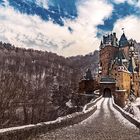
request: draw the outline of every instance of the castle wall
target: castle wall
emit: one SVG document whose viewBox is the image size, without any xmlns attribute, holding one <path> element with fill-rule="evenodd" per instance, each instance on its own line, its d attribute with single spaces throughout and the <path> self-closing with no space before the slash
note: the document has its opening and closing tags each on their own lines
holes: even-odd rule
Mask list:
<svg viewBox="0 0 140 140">
<path fill-rule="evenodd" d="M 79 88 L 78 92 L 81 93 L 88 92 L 92 92 L 100 88 L 99 87 L 99 86 L 97 81 L 95 80 L 83 80 L 79 82 Z"/>
<path fill-rule="evenodd" d="M 106 89 L 110 89 L 111 93 L 111 95 L 114 95 L 115 93 L 116 88 L 115 83 L 100 83 L 100 94 L 103 95 L 104 95 L 105 88 Z"/>
<path fill-rule="evenodd" d="M 135 95 L 138 96 L 139 96 L 139 80 L 140 78 L 138 73 L 134 73 L 132 77 L 133 77 L 133 83 L 134 85 L 133 86 L 135 91 Z"/>
<path fill-rule="evenodd" d="M 111 73 L 112 77 L 116 80 L 116 88 L 121 90 L 125 89 L 126 90 L 125 94 L 125 98 L 128 98 L 130 91 L 130 82 L 131 78 L 129 77 L 131 77 L 129 72 L 125 71 L 118 71 L 118 67 L 119 66 L 115 65 L 112 70 Z"/>
<path fill-rule="evenodd" d="M 129 46 L 126 46 L 121 48 L 123 51 L 127 59 L 129 59 Z"/>
<path fill-rule="evenodd" d="M 100 75 L 105 76 L 109 75 L 109 71 L 110 65 L 111 60 L 115 57 L 114 56 L 118 49 L 119 48 L 115 47 L 109 45 L 105 47 L 100 50 L 100 65 L 102 68 L 102 74 Z"/>
<path fill-rule="evenodd" d="M 121 89 L 122 89 L 126 90 L 125 95 L 125 99 L 127 99 L 130 93 L 130 82 L 131 78 L 130 77 L 130 73 L 129 72 L 125 72 L 121 71 L 123 72 L 119 72 L 120 76 L 121 77 L 123 78 L 119 81 L 118 79 L 118 84 L 120 81 L 120 85 Z"/>
<path fill-rule="evenodd" d="M 121 107 L 124 107 L 125 105 L 125 98 L 126 90 L 116 90 L 114 95 L 114 99 L 115 103 Z"/>
</svg>

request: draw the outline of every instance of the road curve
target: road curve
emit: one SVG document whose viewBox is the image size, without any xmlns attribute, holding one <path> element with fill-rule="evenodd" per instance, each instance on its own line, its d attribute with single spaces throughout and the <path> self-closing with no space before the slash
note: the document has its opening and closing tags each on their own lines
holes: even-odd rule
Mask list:
<svg viewBox="0 0 140 140">
<path fill-rule="evenodd" d="M 132 124 L 124 118 L 122 116 L 117 110 L 113 108 L 112 101 L 112 99 L 110 98 L 102 98 L 97 104 L 97 110 L 92 116 L 80 123 L 75 125 L 64 128 L 59 129 L 49 132 L 38 137 L 33 140 L 140 140 L 140 132 L 138 128 L 137 128 Z"/>
</svg>

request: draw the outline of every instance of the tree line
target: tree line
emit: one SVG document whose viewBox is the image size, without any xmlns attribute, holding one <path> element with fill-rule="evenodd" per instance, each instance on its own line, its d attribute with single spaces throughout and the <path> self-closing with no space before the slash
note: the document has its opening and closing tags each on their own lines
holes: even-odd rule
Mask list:
<svg viewBox="0 0 140 140">
<path fill-rule="evenodd" d="M 62 56 L 58 56 L 57 54 L 45 51 L 40 51 L 31 49 L 17 48 L 8 43 L 4 43 L 0 42 L 0 128 L 23 125 L 27 124 L 36 123 L 40 122 L 53 120 L 59 117 L 79 110 L 82 103 L 80 105 L 80 100 L 78 94 L 76 94 L 78 89 L 78 83 L 84 72 L 87 67 L 96 67 L 98 62 L 98 52 L 93 53 L 86 56 L 79 56 L 66 58 Z M 91 66 L 91 59 L 95 61 Z M 71 102 L 72 106 L 69 105 Z"/>
</svg>

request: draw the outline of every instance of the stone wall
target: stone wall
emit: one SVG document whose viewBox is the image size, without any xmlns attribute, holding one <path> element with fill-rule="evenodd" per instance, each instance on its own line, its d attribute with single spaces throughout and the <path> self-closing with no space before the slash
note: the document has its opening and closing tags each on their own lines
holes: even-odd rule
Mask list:
<svg viewBox="0 0 140 140">
<path fill-rule="evenodd" d="M 91 102 L 84 106 L 83 111 L 87 110 L 91 107 L 95 105 L 102 97 L 101 95 L 100 97 L 95 100 L 96 101 Z"/>
<path fill-rule="evenodd" d="M 102 76 L 105 76 L 109 74 L 110 60 L 112 60 L 115 54 L 118 50 L 118 48 L 116 47 L 114 47 L 110 45 L 109 45 L 105 47 L 100 50 L 100 65 L 102 68 Z"/>
<path fill-rule="evenodd" d="M 99 89 L 99 85 L 97 81 L 94 79 L 92 80 L 81 80 L 79 83 L 79 90 L 78 91 L 79 93 L 92 92 L 98 89 Z"/>
<path fill-rule="evenodd" d="M 23 126 L 10 128 L 4 129 L 0 129 L 0 140 L 28 140 L 37 135 L 45 133 L 51 130 L 59 128 L 64 127 L 78 123 L 82 121 L 90 116 L 97 110 L 97 106 L 92 106 L 96 104 L 99 99 L 101 99 L 101 97 L 95 101 L 90 103 L 90 104 L 85 105 L 84 110 L 82 112 L 78 112 L 74 113 L 73 114 L 58 118 L 57 120 L 49 122 L 44 122 L 36 124 Z"/>
<path fill-rule="evenodd" d="M 100 81 L 100 91 L 101 95 L 104 95 L 104 90 L 106 89 L 110 89 L 111 91 L 111 95 L 114 95 L 115 91 L 116 88 L 115 83 L 101 83 Z"/>
<path fill-rule="evenodd" d="M 114 95 L 114 100 L 116 104 L 123 108 L 125 105 L 125 96 L 126 90 L 116 90 L 116 91 Z"/>
</svg>

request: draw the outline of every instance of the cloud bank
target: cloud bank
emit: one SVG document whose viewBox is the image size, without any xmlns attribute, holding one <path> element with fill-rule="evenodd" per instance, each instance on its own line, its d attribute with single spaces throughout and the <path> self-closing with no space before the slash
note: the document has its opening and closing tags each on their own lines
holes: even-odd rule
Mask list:
<svg viewBox="0 0 140 140">
<path fill-rule="evenodd" d="M 114 9 L 113 4 L 106 0 L 78 0 L 77 7 L 77 14 L 78 14 L 77 18 L 71 19 L 65 18 L 61 19 L 64 21 L 64 26 L 60 26 L 59 24 L 53 22 L 51 18 L 47 21 L 36 15 L 32 15 L 24 14 L 16 10 L 11 6 L 9 5 L 8 0 L 5 0 L 5 6 L 0 6 L 0 40 L 6 42 L 13 44 L 18 47 L 31 48 L 41 50 L 45 50 L 54 52 L 64 56 L 69 56 L 85 54 L 92 52 L 96 49 L 98 49 L 100 43 L 100 39 L 97 35 L 99 31 L 98 25 L 112 26 L 104 22 L 106 20 L 113 16 Z M 119 38 L 122 33 L 121 28 L 124 27 L 127 38 L 133 38 L 140 42 L 140 40 L 138 31 L 140 30 L 139 23 L 140 25 L 140 18 L 132 13 L 133 14 L 126 17 L 118 19 L 115 23 L 116 24 L 112 23 L 113 27 L 113 30 L 117 32 Z M 35 0 L 36 4 L 41 7 L 45 9 L 49 9 L 49 0 Z M 129 4 L 137 6 L 140 5 L 140 1 L 128 0 L 129 1 L 123 0 L 115 0 L 116 3 L 121 3 L 128 2 Z M 31 1 L 33 0 L 28 0 Z"/>
<path fill-rule="evenodd" d="M 136 40 L 136 41 L 140 42 L 140 31 L 139 33 L 140 29 L 140 19 L 138 17 L 134 16 L 128 16 L 123 19 L 119 19 L 115 24 L 114 27 L 114 31 L 116 31 L 119 37 L 120 35 L 121 37 L 121 33 L 122 35 L 121 27 L 124 27 L 126 36 L 129 38 L 127 39 L 131 39 L 131 38 Z"/>
<path fill-rule="evenodd" d="M 118 3 L 122 3 L 126 2 L 137 7 L 140 7 L 140 0 L 114 0 L 114 3 L 115 1 L 118 5 Z"/>
<path fill-rule="evenodd" d="M 8 6 L 4 7 L 0 6 L 0 40 L 2 40 L 6 42 L 9 42 L 19 47 L 32 48 L 42 50 L 52 51 L 65 56 L 69 56 L 81 54 L 85 54 L 95 50 L 99 45 L 99 40 L 96 36 L 97 32 L 97 30 L 96 26 L 99 24 L 103 24 L 104 19 L 109 17 L 111 14 L 113 9 L 112 5 L 111 5 L 107 3 L 103 0 L 87 0 L 81 3 L 78 3 L 78 16 L 79 17 L 74 20 L 64 19 L 64 25 L 63 27 L 53 23 L 50 18 L 50 21 L 43 21 L 39 16 L 33 15 L 35 16 L 25 14 L 21 14 L 20 12 L 15 11 L 12 7 Z M 38 0 L 38 4 L 42 4 L 44 5 L 41 0 Z M 47 7 L 47 1 L 43 1 L 46 3 L 46 9 Z M 71 28 L 71 31 L 67 30 Z"/>
</svg>

